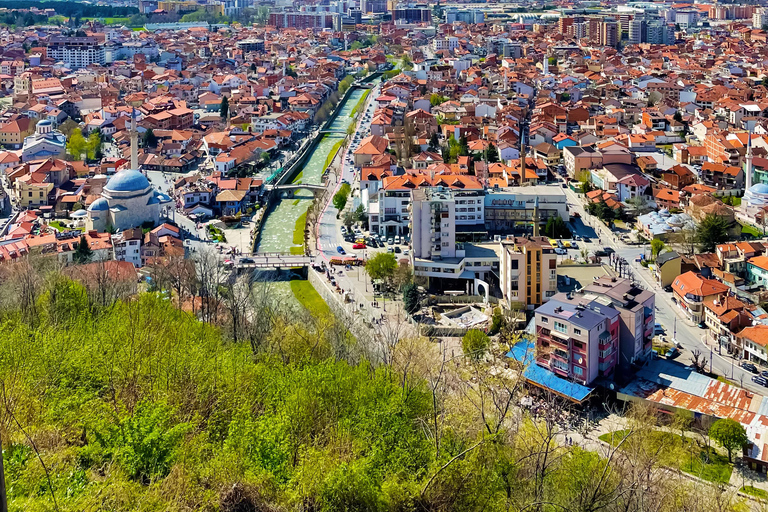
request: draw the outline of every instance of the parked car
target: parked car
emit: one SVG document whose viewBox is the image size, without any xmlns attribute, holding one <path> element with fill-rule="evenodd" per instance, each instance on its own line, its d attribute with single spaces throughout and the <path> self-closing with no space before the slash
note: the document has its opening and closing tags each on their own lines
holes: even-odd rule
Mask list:
<svg viewBox="0 0 768 512">
<path fill-rule="evenodd" d="M 558 247 L 556 248 L 555 249 L 555 253 L 559 255 L 567 255 L 567 251 L 564 248 Z"/>
<path fill-rule="evenodd" d="M 604 247 L 603 250 L 605 252 L 608 254 L 612 254 L 616 252 L 615 251 L 613 248 L 609 247 Z"/>
<path fill-rule="evenodd" d="M 663 289 L 664 292 L 672 292 L 672 288 L 671 285 L 667 285 L 669 286 L 665 286 Z"/>
<path fill-rule="evenodd" d="M 758 371 L 755 365 L 746 361 L 742 361 L 739 366 L 745 370 L 755 374 L 759 372 Z"/>
<path fill-rule="evenodd" d="M 387 248 L 387 252 L 389 253 L 393 253 L 394 251 L 394 249 L 392 245 L 389 245 Z"/>
<path fill-rule="evenodd" d="M 672 347 L 666 352 L 665 356 L 667 359 L 671 359 L 679 355 L 679 351 L 676 347 Z"/>
<path fill-rule="evenodd" d="M 399 246 L 395 246 L 394 248 L 394 252 L 399 254 L 400 252 L 401 254 L 401 250 Z"/>
<path fill-rule="evenodd" d="M 766 378 L 768 378 L 768 371 L 762 371 L 761 370 L 760 375 Z"/>
<path fill-rule="evenodd" d="M 358 249 L 365 249 L 366 247 L 367 246 L 363 243 L 357 243 L 353 245 L 353 249 L 357 250 Z"/>
<path fill-rule="evenodd" d="M 586 243 L 591 243 L 591 239 L 589 237 L 585 236 L 583 238 L 582 236 L 582 241 Z"/>
<path fill-rule="evenodd" d="M 342 246 L 337 246 L 337 248 L 336 249 L 339 254 L 343 255 L 347 254 L 346 253 Z"/>
<path fill-rule="evenodd" d="M 387 244 L 391 246 L 392 245 L 394 244 L 394 238 L 390 237 L 387 241 Z"/>
<path fill-rule="evenodd" d="M 249 258 L 245 257 L 247 258 L 241 258 L 240 261 L 241 263 L 246 264 L 251 264 L 255 263 L 253 259 Z"/>
<path fill-rule="evenodd" d="M 579 247 L 577 243 L 573 242 L 571 242 L 570 245 L 571 248 L 574 249 L 579 249 Z"/>
<path fill-rule="evenodd" d="M 342 234 L 343 235 L 347 233 L 347 229 L 346 226 L 341 226 L 340 230 Z"/>
<path fill-rule="evenodd" d="M 654 330 L 654 334 L 661 334 L 665 332 L 665 331 L 662 325 L 658 323 L 655 323 Z"/>
<path fill-rule="evenodd" d="M 752 377 L 752 381 L 760 385 L 768 387 L 768 380 L 764 377 L 760 375 L 756 375 Z"/>
<path fill-rule="evenodd" d="M 608 256 L 608 253 L 603 249 L 599 249 L 594 251 L 594 255 L 597 257 L 603 257 Z"/>
<path fill-rule="evenodd" d="M 399 244 L 401 243 L 401 239 L 399 235 L 394 237 L 394 242 L 395 244 Z"/>
</svg>

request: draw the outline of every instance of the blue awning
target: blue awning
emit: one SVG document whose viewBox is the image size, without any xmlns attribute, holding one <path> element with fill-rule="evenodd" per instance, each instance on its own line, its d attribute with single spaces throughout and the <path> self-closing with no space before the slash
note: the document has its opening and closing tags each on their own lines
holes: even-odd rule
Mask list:
<svg viewBox="0 0 768 512">
<path fill-rule="evenodd" d="M 524 341 L 517 344 L 507 353 L 507 357 L 512 358 L 520 362 L 524 365 L 524 370 L 523 375 L 528 382 L 537 386 L 545 389 L 570 400 L 580 403 L 587 399 L 594 389 L 559 377 L 549 370 L 538 365 L 535 361 L 535 348 L 530 341 Z"/>
</svg>

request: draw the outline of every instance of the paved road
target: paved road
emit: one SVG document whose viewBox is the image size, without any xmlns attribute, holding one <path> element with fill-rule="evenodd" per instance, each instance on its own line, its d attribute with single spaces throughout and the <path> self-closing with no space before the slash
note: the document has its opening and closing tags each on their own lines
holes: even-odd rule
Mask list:
<svg viewBox="0 0 768 512">
<path fill-rule="evenodd" d="M 630 262 L 631 274 L 644 288 L 654 291 L 656 295 L 656 322 L 663 326 L 669 339 L 673 337 L 684 348 L 676 361 L 688 365 L 691 361 L 691 354 L 697 350 L 710 362 L 712 371 L 718 375 L 722 375 L 746 389 L 761 394 L 768 394 L 768 388 L 758 385 L 751 381 L 753 374 L 738 367 L 738 361 L 726 356 L 722 356 L 705 343 L 707 330 L 694 325 L 684 318 L 684 314 L 672 300 L 673 293 L 664 292 L 652 278 L 650 272 L 634 260 L 643 253 L 649 254 L 649 246 L 632 246 L 622 243 L 606 226 L 584 211 L 582 199 L 568 188 L 566 194 L 572 210 L 580 213 L 582 222 L 578 223 L 577 233 L 583 236 L 596 237 L 591 244 L 586 244 L 589 248 L 612 247 L 619 256 Z"/>
<path fill-rule="evenodd" d="M 337 250 L 338 245 L 344 247 L 348 257 L 356 253 L 351 249 L 351 245 L 344 242 L 340 229 L 342 223 L 340 219 L 336 219 L 338 211 L 330 201 L 319 220 L 319 226 L 318 249 L 321 257 L 327 261 L 331 258 L 340 256 Z M 361 115 L 357 130 L 361 140 L 365 134 L 369 130 L 375 108 L 374 98 L 378 96 L 379 86 L 375 86 L 368 96 L 366 109 Z M 349 147 L 343 150 L 341 155 L 342 167 L 341 179 L 353 185 L 353 189 L 359 190 L 355 185 L 357 174 L 352 164 L 347 161 L 346 156 L 358 146 L 353 142 Z M 364 119 L 366 114 L 370 114 L 368 121 Z M 335 190 L 341 185 L 337 183 Z M 359 256 L 365 256 L 362 252 Z M 354 199 L 350 198 L 350 202 Z"/>
</svg>

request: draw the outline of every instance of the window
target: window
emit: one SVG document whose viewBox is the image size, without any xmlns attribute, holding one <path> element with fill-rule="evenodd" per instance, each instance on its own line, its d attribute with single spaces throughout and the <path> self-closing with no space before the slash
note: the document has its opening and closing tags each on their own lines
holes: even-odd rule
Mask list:
<svg viewBox="0 0 768 512">
<path fill-rule="evenodd" d="M 574 348 L 580 349 L 584 349 L 584 344 L 581 342 L 577 341 L 573 341 L 573 344 Z"/>
<path fill-rule="evenodd" d="M 555 321 L 554 324 L 554 329 L 559 332 L 563 333 L 567 333 L 567 325 L 557 321 Z"/>
<path fill-rule="evenodd" d="M 581 330 L 576 328 L 574 328 L 574 333 L 575 335 L 579 335 L 581 334 Z"/>
<path fill-rule="evenodd" d="M 574 365 L 573 370 L 574 374 L 578 376 L 583 376 L 583 370 L 581 367 L 575 366 Z"/>
<path fill-rule="evenodd" d="M 519 267 L 519 262 L 517 259 L 513 259 L 510 263 L 510 268 L 513 270 L 517 270 Z"/>
<path fill-rule="evenodd" d="M 542 324 L 543 323 L 548 323 L 548 318 L 546 317 L 541 317 Z"/>
</svg>

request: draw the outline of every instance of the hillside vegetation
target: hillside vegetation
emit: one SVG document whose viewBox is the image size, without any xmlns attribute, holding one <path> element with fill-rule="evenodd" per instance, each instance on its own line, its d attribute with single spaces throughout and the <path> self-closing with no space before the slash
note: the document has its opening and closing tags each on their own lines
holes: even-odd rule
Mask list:
<svg viewBox="0 0 768 512">
<path fill-rule="evenodd" d="M 106 303 L 99 295 L 55 271 L 43 272 L 25 268 L 0 275 L 0 422 L 11 511 L 433 511 L 528 510 L 555 511 L 730 510 L 731 496 L 722 490 L 675 479 L 654 469 L 653 454 L 616 449 L 604 457 L 556 442 L 561 409 L 534 419 L 516 408 L 524 390 L 519 382 L 505 377 L 489 377 L 481 364 L 441 361 L 435 345 L 423 340 L 403 340 L 383 330 L 379 340 L 354 341 L 333 318 L 282 312 L 261 295 L 250 298 L 251 323 L 262 322 L 260 333 L 229 340 L 230 327 L 204 324 L 159 293 L 147 293 Z M 365 349 L 352 343 L 387 344 L 386 364 L 369 363 Z"/>
</svg>

